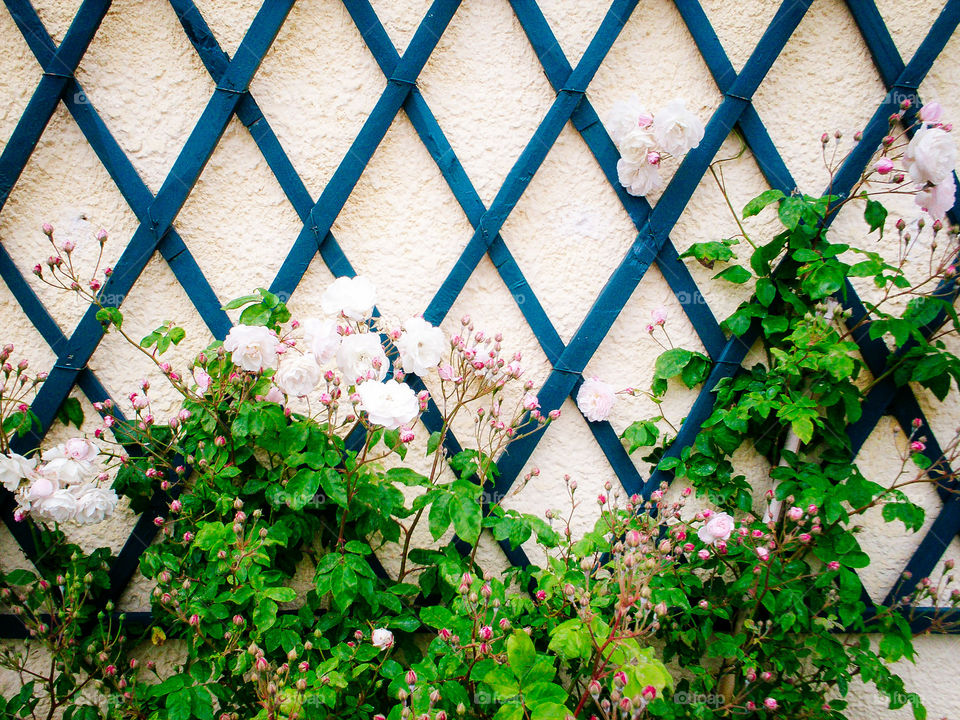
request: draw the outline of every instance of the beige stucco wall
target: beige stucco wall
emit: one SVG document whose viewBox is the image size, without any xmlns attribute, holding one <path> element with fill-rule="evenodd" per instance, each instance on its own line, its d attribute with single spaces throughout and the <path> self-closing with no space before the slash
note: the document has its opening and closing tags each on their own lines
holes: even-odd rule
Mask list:
<svg viewBox="0 0 960 720">
<path fill-rule="evenodd" d="M 506 0 L 465 0 L 417 82 L 484 203 L 490 202 L 555 97 Z M 471 226 L 403 113 L 397 117 L 334 226 L 334 233 L 358 272 L 377 278 L 383 315 L 397 320 L 424 309 L 471 235 Z M 151 190 L 157 191 L 215 87 L 164 0 L 116 0 L 76 73 L 87 94 Z M 319 196 L 384 88 L 383 76 L 342 5 L 335 0 L 300 0 L 250 87 L 311 195 Z M 576 130 L 568 124 L 504 226 L 502 235 L 565 342 L 635 237 L 631 223 Z M 849 13 L 840 0 L 817 0 L 756 95 L 756 107 L 802 190 L 820 193 L 825 177 L 817 161 L 820 132 L 841 129 L 850 138 L 884 97 L 882 84 Z M 270 283 L 301 225 L 246 129 L 234 118 L 176 221 L 176 227 L 222 300 Z M 0 238 L 65 333 L 70 334 L 84 308 L 35 281 L 29 269 L 46 254 L 40 222 L 53 222 L 60 238 L 76 237 L 81 259 L 92 259 L 95 229 L 108 228 L 107 262 L 115 261 L 138 222 L 61 104 L 0 216 Z M 589 87 L 588 96 L 602 118 L 617 100 L 636 92 L 652 109 L 679 95 L 705 120 L 722 99 L 674 7 L 666 0 L 642 1 Z M 651 268 L 587 369 L 619 386 L 648 384 L 657 349 L 643 330 L 652 309 L 665 304 L 675 344 L 703 349 L 658 269 Z M 584 488 L 598 488 L 613 476 L 572 402 L 530 460 L 542 473 L 507 501 L 511 506 L 542 511 L 564 472 L 576 476 Z M 550 367 L 491 262 L 485 258 L 448 315 L 448 326 L 468 311 L 480 326 L 505 332 L 507 347 L 523 350 L 529 375 L 539 385 Z M 182 359 L 208 342 L 209 334 L 166 265 L 155 257 L 123 306 L 134 335 L 174 317 L 188 329 L 188 340 L 175 354 Z M 9 137 L 42 73 L 6 10 L 0 10 L 0 143 Z M 918 663 L 902 668 L 911 689 L 921 691 L 933 717 L 960 715 L 960 684 L 955 677 L 956 638 L 920 638 Z M 704 6 L 735 67 L 741 68 L 779 4 L 771 0 L 705 0 Z M 602 0 L 539 0 L 570 62 L 577 62 L 607 8 Z M 732 235 L 736 230 L 714 183 L 701 183 L 671 237 L 680 250 L 694 242 Z M 882 598 L 918 541 L 872 519 L 863 536 L 875 559 L 863 576 L 874 598 Z M 880 0 L 878 4 L 904 57 L 912 55 L 942 3 L 937 0 Z M 121 398 L 151 367 L 134 351 L 108 336 L 90 363 L 112 394 Z M 949 119 L 960 123 L 960 40 L 954 37 L 921 88 L 922 97 L 941 101 Z M 248 0 L 200 0 L 198 6 L 227 52 L 235 51 L 259 4 Z M 34 367 L 49 367 L 55 358 L 31 327 L 7 288 L 0 283 L 0 302 L 6 319 L 0 340 L 27 349 Z M 429 4 L 424 0 L 376 0 L 373 4 L 401 53 Z M 883 420 L 859 456 L 867 476 L 883 483 L 896 459 L 889 420 Z M 725 169 L 734 204 L 741 205 L 766 186 L 749 152 Z M 690 269 L 720 319 L 750 293 L 750 287 L 718 287 L 702 267 Z M 295 314 L 310 315 L 331 275 L 317 259 L 290 302 Z M 36 0 L 38 12 L 57 42 L 61 41 L 80 0 Z M 943 442 L 960 426 L 960 406 L 921 395 L 921 402 Z M 134 518 L 128 511 L 76 539 L 119 549 Z M 619 402 L 611 419 L 617 431 L 653 410 L 639 398 Z M 676 389 L 665 406 L 671 419 L 681 419 L 696 394 Z M 857 692 L 851 717 L 874 717 L 879 703 L 869 692 Z M 835 230 L 863 246 L 863 223 L 852 217 L 839 219 Z M 142 582 L 127 593 L 126 607 L 143 608 L 149 589 Z M 765 461 L 744 454 L 744 463 L 763 488 Z M 933 492 L 916 492 L 933 519 L 940 502 Z M 0 531 L 0 550 L 7 559 L 18 553 L 5 529 Z M 158 414 L 173 411 L 174 397 L 155 392 Z M 503 562 L 497 547 L 485 542 L 483 555 L 491 567 Z M 756 233 L 773 227 L 766 217 L 748 226 Z M 738 144 L 731 137 L 719 153 L 735 155 Z M 909 201 L 901 209 L 908 219 L 915 213 Z M 956 538 L 948 555 L 960 557 Z M 892 247 L 865 241 L 883 252 Z"/>
</svg>

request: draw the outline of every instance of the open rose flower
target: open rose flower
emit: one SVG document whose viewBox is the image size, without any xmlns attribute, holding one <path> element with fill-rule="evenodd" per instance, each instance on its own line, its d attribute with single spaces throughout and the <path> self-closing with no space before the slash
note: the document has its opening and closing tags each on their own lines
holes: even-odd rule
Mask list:
<svg viewBox="0 0 960 720">
<path fill-rule="evenodd" d="M 64 523 L 74 520 L 77 511 L 78 503 L 75 493 L 66 488 L 61 488 L 33 503 L 31 509 L 31 514 L 40 519 L 60 523 Z"/>
<path fill-rule="evenodd" d="M 618 180 L 629 194 L 642 197 L 662 186 L 662 179 L 657 165 L 651 164 L 645 160 L 641 162 L 631 162 L 624 158 L 619 158 L 617 165 Z"/>
<path fill-rule="evenodd" d="M 342 315 L 350 320 L 361 321 L 368 319 L 376 302 L 376 289 L 372 282 L 363 276 L 349 277 L 344 276 L 336 279 L 326 290 L 321 297 L 321 305 L 326 315 L 337 316 Z"/>
<path fill-rule="evenodd" d="M 719 542 L 725 542 L 729 539 L 734 527 L 734 521 L 733 517 L 726 513 L 721 512 L 711 516 L 709 520 L 698 530 L 698 536 L 701 541 L 709 545 L 715 545 Z"/>
<path fill-rule="evenodd" d="M 201 367 L 195 367 L 193 371 L 193 377 L 201 393 L 206 393 L 210 388 L 212 380 L 210 375 Z"/>
<path fill-rule="evenodd" d="M 321 319 L 306 319 L 302 324 L 306 345 L 306 349 L 312 352 L 318 364 L 323 365 L 334 358 L 341 342 L 337 321 L 331 318 Z"/>
<path fill-rule="evenodd" d="M 98 487 L 92 484 L 87 484 L 73 490 L 76 498 L 76 510 L 72 521 L 81 524 L 97 524 L 113 514 L 118 503 L 118 497 L 113 489 Z"/>
<path fill-rule="evenodd" d="M 266 327 L 243 325 L 233 326 L 223 343 L 224 349 L 231 353 L 234 364 L 249 372 L 260 372 L 266 369 L 275 369 L 277 365 L 277 355 L 278 341 L 276 335 Z"/>
<path fill-rule="evenodd" d="M 9 492 L 15 492 L 19 486 L 22 480 L 28 478 L 37 465 L 37 458 L 27 458 L 12 452 L 5 455 L 0 455 L 0 482 Z"/>
<path fill-rule="evenodd" d="M 595 377 L 585 380 L 578 391 L 576 400 L 579 409 L 588 420 L 595 422 L 606 420 L 610 413 L 615 399 L 615 390 L 612 386 Z"/>
<path fill-rule="evenodd" d="M 320 382 L 322 375 L 322 371 L 312 354 L 285 356 L 275 376 L 276 385 L 286 394 L 297 397 L 304 397 L 314 390 Z"/>
<path fill-rule="evenodd" d="M 637 127 L 624 135 L 618 146 L 623 159 L 635 164 L 649 162 L 648 155 L 657 149 L 657 141 L 652 132 L 646 128 Z"/>
<path fill-rule="evenodd" d="M 916 183 L 928 183 L 936 185 L 951 175 L 956 164 L 957 151 L 953 138 L 941 128 L 924 126 L 917 130 L 907 147 L 903 158 L 910 176 Z"/>
<path fill-rule="evenodd" d="M 371 642 L 373 646 L 381 650 L 386 649 L 392 646 L 394 642 L 394 637 L 392 632 L 384 628 L 375 628 L 371 635 Z"/>
<path fill-rule="evenodd" d="M 430 369 L 436 367 L 449 347 L 442 330 L 433 326 L 421 317 L 413 317 L 403 322 L 403 334 L 395 341 L 404 371 L 414 373 L 420 376 L 426 375 Z"/>
<path fill-rule="evenodd" d="M 342 341 L 336 356 L 338 366 L 350 385 L 359 380 L 373 380 L 380 381 L 384 379 L 388 371 L 389 361 L 379 339 L 378 335 L 374 333 L 362 333 L 346 336 Z"/>
<path fill-rule="evenodd" d="M 414 390 L 407 385 L 391 379 L 385 382 L 368 381 L 359 384 L 356 389 L 360 399 L 359 408 L 366 412 L 370 423 L 381 426 L 388 430 L 394 430 L 414 420 L 419 412 L 419 401 Z"/>
<path fill-rule="evenodd" d="M 90 480 L 99 472 L 99 468 L 94 462 L 99 454 L 99 448 L 93 443 L 83 438 L 72 438 L 65 443 L 55 446 L 43 454 L 44 464 L 37 470 L 44 476 L 55 479 L 59 486 L 72 485 Z"/>
<path fill-rule="evenodd" d="M 944 180 L 935 185 L 927 185 L 915 194 L 915 203 L 928 213 L 933 218 L 942 220 L 955 203 L 956 189 L 956 183 L 952 174 L 948 174 Z"/>
<path fill-rule="evenodd" d="M 683 100 L 675 99 L 669 103 L 657 113 L 653 121 L 652 130 L 661 148 L 672 155 L 679 156 L 698 146 L 704 135 L 705 130 L 703 124 L 697 116 L 686 108 Z"/>
<path fill-rule="evenodd" d="M 606 126 L 612 140 L 619 147 L 625 135 L 636 128 L 648 127 L 653 121 L 653 116 L 644 109 L 637 95 L 633 94 L 629 99 L 616 102 L 606 118 Z"/>
</svg>

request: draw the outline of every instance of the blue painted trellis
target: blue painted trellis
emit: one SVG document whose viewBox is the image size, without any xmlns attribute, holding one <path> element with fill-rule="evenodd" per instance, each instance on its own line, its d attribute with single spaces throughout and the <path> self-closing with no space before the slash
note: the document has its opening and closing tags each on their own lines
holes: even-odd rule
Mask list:
<svg viewBox="0 0 960 720">
<path fill-rule="evenodd" d="M 741 71 L 736 73 L 698 0 L 674 1 L 723 97 L 698 148 L 687 155 L 656 207 L 625 193 L 616 176 L 617 152 L 585 93 L 592 79 L 639 1 L 614 0 L 576 67 L 571 66 L 535 0 L 509 1 L 557 96 L 488 208 L 483 204 L 415 82 L 462 0 L 435 0 L 403 54 L 399 54 L 368 0 L 342 0 L 387 81 L 385 88 L 350 149 L 318 199 L 314 202 L 248 87 L 295 0 L 269 0 L 260 8 L 232 59 L 222 49 L 192 0 L 169 0 L 187 36 L 217 87 L 155 197 L 147 188 L 97 112 L 73 75 L 110 5 L 110 0 L 84 0 L 59 47 L 54 43 L 29 0 L 3 0 L 40 66 L 44 74 L 0 157 L 0 211 L 58 105 L 62 101 L 140 222 L 104 289 L 104 296 L 123 298 L 155 252 L 160 252 L 215 337 L 224 338 L 231 322 L 173 223 L 234 113 L 247 128 L 303 226 L 270 289 L 290 295 L 318 253 L 335 276 L 355 274 L 330 229 L 400 109 L 405 112 L 474 230 L 464 250 L 424 314 L 434 324 L 443 319 L 484 255 L 488 255 L 517 303 L 553 370 L 538 395 L 545 410 L 556 408 L 577 391 L 584 369 L 651 264 L 657 263 L 715 365 L 671 451 L 690 445 L 712 408 L 712 387 L 738 370 L 758 332 L 727 339 L 671 242 L 670 233 L 725 138 L 737 127 L 771 186 L 790 193 L 796 186 L 750 100 L 814 0 L 785 0 Z M 582 137 L 635 226 L 637 237 L 569 342 L 564 344 L 499 232 L 568 121 Z M 888 92 L 864 130 L 862 143 L 843 165 L 831 192 L 848 193 L 887 130 L 887 119 L 905 96 L 920 104 L 916 89 L 960 22 L 960 0 L 949 0 L 909 63 L 903 62 L 873 0 L 846 0 Z M 69 337 L 64 335 L 0 243 L 0 274 L 28 317 L 58 357 L 33 406 L 44 431 L 21 442 L 20 451 L 38 444 L 74 385 L 92 400 L 105 400 L 108 392 L 86 366 L 104 333 L 90 310 Z M 911 591 L 917 578 L 929 575 L 960 528 L 960 499 L 951 491 L 952 471 L 941 463 L 936 470 L 943 506 L 907 567 L 914 579 L 901 581 L 883 602 L 888 605 Z M 887 380 L 877 383 L 866 400 L 862 419 L 848 430 L 855 453 L 884 414 L 891 414 L 904 429 L 919 416 L 932 461 L 942 453 L 911 391 Z M 669 477 L 658 471 L 644 481 L 609 423 L 589 423 L 592 434 L 627 492 L 648 493 Z M 159 491 L 150 510 L 142 515 L 111 569 L 111 599 L 117 599 L 134 573 L 139 555 L 157 532 L 151 518 L 164 512 L 167 500 Z M 499 463 L 502 474 L 488 496 L 504 497 L 543 436 L 537 432 L 515 443 Z M 26 523 L 13 522 L 13 496 L 1 490 L 0 514 L 29 558 L 41 561 Z M 877 376 L 885 368 L 890 351 L 863 330 L 855 337 L 867 366 Z M 867 311 L 849 285 L 845 301 L 855 323 Z M 19 636 L 24 629 L 15 617 L 0 617 L 0 636 Z M 439 412 L 431 405 L 423 419 L 429 430 L 438 428 Z M 524 552 L 500 543 L 512 563 L 526 563 Z M 932 611 L 914 620 L 918 630 L 929 624 Z M 952 297 L 956 290 L 949 282 L 940 291 Z M 447 449 L 455 453 L 460 447 L 451 435 Z"/>
</svg>

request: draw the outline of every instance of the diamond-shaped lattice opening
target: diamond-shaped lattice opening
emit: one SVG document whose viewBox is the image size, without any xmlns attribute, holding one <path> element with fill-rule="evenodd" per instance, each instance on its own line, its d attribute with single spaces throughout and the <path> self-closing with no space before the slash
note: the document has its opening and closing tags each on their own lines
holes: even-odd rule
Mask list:
<svg viewBox="0 0 960 720">
<path fill-rule="evenodd" d="M 889 590 L 894 586 L 920 542 L 930 528 L 943 505 L 932 484 L 921 483 L 903 487 L 903 492 L 926 511 L 924 524 L 916 534 L 905 530 L 901 524 L 894 526 L 883 522 L 879 506 L 870 510 L 854 522 L 864 527 L 857 537 L 861 547 L 871 558 L 871 565 L 858 571 L 866 589 L 875 602 L 881 602 Z M 906 452 L 906 443 L 902 432 L 894 433 L 895 421 L 885 416 L 877 425 L 868 438 L 856 459 L 859 468 L 867 479 L 889 487 L 894 480 L 892 469 L 902 466 L 902 454 Z M 897 482 L 902 482 L 912 477 L 916 471 L 911 462 L 905 469 L 905 473 Z M 949 543 L 951 538 L 944 538 L 944 547 Z"/>
<path fill-rule="evenodd" d="M 610 3 L 584 3 L 573 0 L 541 0 L 538 5 L 571 65 L 575 67 L 595 35 L 609 8 Z"/>
<path fill-rule="evenodd" d="M 624 383 L 643 391 L 649 391 L 654 375 L 655 361 L 662 352 L 672 346 L 704 353 L 704 348 L 680 304 L 657 267 L 651 267 L 625 305 L 622 311 L 584 370 L 584 377 L 597 377 L 621 390 Z M 661 415 L 678 429 L 697 396 L 697 390 L 688 389 L 678 380 L 673 380 L 660 406 L 645 396 L 619 396 L 608 419 L 619 436 L 634 421 Z M 663 328 L 657 328 L 652 336 L 646 327 L 652 322 L 651 312 L 660 307 L 666 309 L 668 317 Z M 649 450 L 639 450 L 631 456 L 642 477 L 647 478 L 652 468 L 641 459 Z"/>
<path fill-rule="evenodd" d="M 0 77 L 4 78 L 3 101 L 0 105 L 0 141 L 5 145 L 17 124 L 30 99 L 43 70 L 35 59 L 17 28 L 10 14 L 6 12 L 0 12 L 0 36 L 4 37 L 5 51 L 0 56 Z"/>
<path fill-rule="evenodd" d="M 338 3 L 309 0 L 294 6 L 250 85 L 251 91 L 311 194 L 316 198 L 339 166 L 385 86 L 385 79 L 344 7 Z"/>
<path fill-rule="evenodd" d="M 912 0 L 906 3 L 901 0 L 874 0 L 877 9 L 884 20 L 886 28 L 893 40 L 904 62 L 908 61 L 914 54 L 929 30 L 931 21 L 937 17 L 946 3 L 942 0 Z M 936 95 L 921 92 L 921 96 L 927 101 L 935 99 Z M 910 11 L 905 11 L 905 7 L 910 7 Z"/>
<path fill-rule="evenodd" d="M 65 35 L 80 7 L 82 0 L 33 0 L 32 4 L 36 10 L 37 14 L 56 43 L 60 43 Z"/>
<path fill-rule="evenodd" d="M 100 269 L 114 265 L 137 225 L 136 218 L 66 109 L 61 105 L 55 113 L 13 190 L 0 218 L 0 237 L 19 269 L 66 335 L 70 335 L 86 308 L 86 304 L 68 292 L 50 287 L 33 274 L 33 267 L 40 262 L 47 274 L 45 262 L 54 252 L 40 225 L 48 221 L 55 226 L 55 242 L 73 241 L 76 245 L 73 255 L 74 266 L 84 278 L 89 278 L 95 267 L 100 247 L 95 237 L 98 228 L 106 228 L 111 235 L 105 246 Z"/>
<path fill-rule="evenodd" d="M 687 108 L 698 116 L 704 124 L 720 103 L 721 96 L 694 42 L 675 7 L 665 0 L 638 4 L 588 88 L 588 95 L 602 120 L 606 119 L 614 104 L 636 94 L 646 106 L 647 110 L 655 114 L 672 99 L 684 99 Z M 678 167 L 678 161 L 672 158 L 661 165 L 665 186 Z M 659 199 L 661 191 L 656 191 L 647 196 L 653 205 Z M 644 71 L 654 58 L 658 71 Z"/>
<path fill-rule="evenodd" d="M 826 189 L 829 177 L 821 158 L 820 134 L 840 130 L 843 134 L 836 157 L 841 159 L 852 143 L 853 134 L 864 127 L 887 94 L 850 12 L 841 3 L 813 3 L 755 93 L 754 104 L 779 151 L 802 191 L 818 195 Z M 827 161 L 831 159 L 835 145 L 832 140 L 825 148 Z M 808 122 L 797 122 L 797 118 L 809 118 Z"/>
<path fill-rule="evenodd" d="M 107 15 L 79 66 L 76 74 L 86 94 L 147 185 L 156 193 L 214 91 L 215 86 L 190 44 L 169 4 L 160 0 L 118 0 Z M 126 77 L 118 82 L 118 70 Z"/>
<path fill-rule="evenodd" d="M 584 141 L 568 123 L 502 228 L 507 245 L 561 337 L 567 342 L 579 326 L 585 313 L 634 241 L 636 229 Z"/>
<path fill-rule="evenodd" d="M 571 530 L 574 537 L 580 537 L 592 529 L 601 512 L 597 497 L 602 493 L 611 496 L 615 489 L 622 505 L 626 496 L 616 476 L 573 401 L 567 398 L 561 407 L 561 416 L 547 428 L 536 448 L 518 476 L 514 486 L 502 503 L 504 507 L 541 516 L 548 508 L 557 512 L 558 517 L 565 518 L 570 514 L 571 507 L 564 480 L 565 474 L 578 481 L 574 500 L 580 503 L 571 521 Z M 523 547 L 533 562 L 542 562 L 542 552 L 531 538 Z M 540 473 L 524 484 L 524 476 L 536 467 Z M 605 491 L 604 484 L 610 482 L 614 490 Z"/>
<path fill-rule="evenodd" d="M 462 332 L 461 318 L 468 314 L 476 330 L 482 330 L 488 337 L 501 331 L 503 335 L 503 357 L 508 361 L 517 350 L 524 354 L 521 363 L 525 371 L 522 380 L 531 380 L 538 389 L 546 379 L 551 369 L 550 364 L 522 315 L 517 303 L 525 302 L 525 298 L 512 296 L 489 259 L 484 256 L 445 318 L 442 326 L 449 335 Z M 473 418 L 464 414 L 457 417 L 452 426 L 457 438 L 469 438 L 473 436 Z M 502 391 L 504 407 L 513 407 L 522 397 L 523 391 L 519 383 L 511 383 Z M 432 376 L 425 379 L 430 390 L 437 390 Z"/>
<path fill-rule="evenodd" d="M 722 0 L 703 0 L 701 4 L 731 63 L 737 72 L 741 70 L 762 36 L 769 26 L 780 6 L 780 3 L 766 2 L 739 3 L 736 12 L 730 12 L 730 5 Z"/>
<path fill-rule="evenodd" d="M 550 107 L 554 94 L 516 18 L 505 0 L 492 0 L 481 4 L 467 2 L 461 6 L 443 35 L 421 74 L 418 85 L 482 199 L 489 205 L 513 165 Z M 479 127 L 486 128 L 482 134 L 475 130 Z"/>
<path fill-rule="evenodd" d="M 251 292 L 258 287 L 269 287 L 303 225 L 246 128 L 234 116 L 174 223 L 209 282 L 223 303 Z"/>
<path fill-rule="evenodd" d="M 424 311 L 443 280 L 455 264 L 473 231 L 464 213 L 406 116 L 400 113 L 376 151 L 333 226 L 333 232 L 358 273 L 374 279 L 383 278 L 378 284 L 378 307 L 386 317 L 399 321 Z M 408 278 L 406 282 L 388 282 L 395 277 Z"/>
<path fill-rule="evenodd" d="M 731 314 L 741 302 L 748 300 L 752 294 L 754 282 L 750 281 L 741 285 L 715 280 L 714 276 L 733 264 L 738 264 L 748 269 L 752 249 L 746 240 L 740 238 L 739 220 L 750 239 L 757 244 L 764 243 L 782 230 L 774 209 L 745 220 L 740 219 L 744 205 L 751 199 L 769 188 L 749 150 L 745 150 L 742 156 L 719 165 L 715 168 L 717 180 L 709 171 L 703 176 L 670 235 L 678 254 L 682 254 L 695 243 L 718 242 L 728 239 L 737 239 L 738 243 L 729 247 L 737 256 L 728 262 L 715 262 L 711 269 L 692 257 L 682 260 L 719 322 Z M 735 158 L 742 148 L 738 135 L 730 135 L 719 150 L 715 159 Z M 665 273 L 670 271 L 670 264 L 662 268 Z M 731 206 L 721 190 L 721 182 Z"/>
<path fill-rule="evenodd" d="M 175 319 L 179 326 L 186 330 L 186 337 L 179 345 L 171 347 L 161 358 L 180 371 L 186 371 L 195 355 L 214 339 L 170 269 L 157 255 L 150 260 L 120 308 L 125 317 L 123 328 L 137 342 L 166 321 Z M 134 416 L 128 397 L 131 392 L 139 392 L 139 381 L 145 378 L 150 381 L 151 412 L 160 423 L 166 422 L 177 410 L 182 399 L 152 361 L 142 352 L 128 343 L 113 331 L 104 336 L 88 364 L 128 417 Z M 158 295 L 164 298 L 163 305 L 156 302 Z"/>
<path fill-rule="evenodd" d="M 402 55 L 413 36 L 422 19 L 430 8 L 431 4 L 430 0 L 372 0 L 371 4 L 398 52 Z"/>
<path fill-rule="evenodd" d="M 194 0 L 195 5 L 223 50 L 233 57 L 243 38 L 246 31 L 250 26 L 260 6 L 255 3 L 228 3 L 215 0 Z"/>
</svg>

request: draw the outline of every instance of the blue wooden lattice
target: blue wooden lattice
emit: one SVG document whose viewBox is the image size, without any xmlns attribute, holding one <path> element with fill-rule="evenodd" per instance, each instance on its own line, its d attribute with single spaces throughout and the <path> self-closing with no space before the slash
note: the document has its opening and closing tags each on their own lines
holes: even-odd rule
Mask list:
<svg viewBox="0 0 960 720">
<path fill-rule="evenodd" d="M 216 88 L 157 194 L 151 194 L 73 75 L 110 5 L 110 0 L 84 0 L 59 46 L 55 44 L 29 0 L 3 0 L 44 73 L 0 158 L 0 211 L 4 205 L 59 103 L 63 103 L 140 222 L 103 290 L 106 297 L 121 298 L 127 294 L 154 253 L 159 251 L 214 336 L 222 340 L 231 325 L 215 294 L 173 223 L 234 114 L 246 127 L 304 226 L 271 286 L 272 292 L 292 294 L 317 253 L 335 276 L 356 274 L 330 229 L 398 112 L 403 109 L 473 228 L 469 243 L 423 314 L 433 324 L 442 321 L 484 255 L 488 255 L 512 295 L 553 369 L 538 395 L 546 412 L 576 394 L 584 369 L 649 267 L 657 263 L 715 365 L 670 452 L 689 446 L 712 409 L 712 390 L 720 379 L 736 373 L 759 333 L 755 327 L 742 338 L 727 338 L 670 241 L 670 233 L 726 136 L 739 129 L 770 186 L 790 193 L 796 185 L 750 100 L 814 0 L 785 0 L 739 73 L 735 70 L 698 0 L 674 1 L 724 99 L 708 122 L 703 142 L 685 158 L 655 207 L 625 192 L 616 178 L 617 152 L 585 92 L 639 0 L 614 0 L 580 60 L 572 67 L 535 0 L 509 1 L 557 96 L 488 208 L 484 204 L 415 83 L 462 0 L 435 0 L 403 54 L 399 54 L 368 0 L 342 0 L 386 79 L 386 86 L 334 175 L 314 202 L 248 87 L 288 14 L 295 0 L 267 0 L 256 15 L 232 59 L 221 47 L 192 0 L 168 0 Z M 636 238 L 568 343 L 564 344 L 499 232 L 568 121 L 580 134 L 636 228 Z M 831 192 L 848 193 L 887 131 L 887 119 L 904 97 L 913 100 L 908 122 L 921 104 L 916 90 L 960 22 L 960 0 L 948 0 L 913 57 L 904 63 L 873 0 L 846 0 L 888 93 L 865 127 L 862 141 L 842 167 Z M 19 442 L 18 452 L 37 446 L 75 385 L 92 401 L 104 401 L 109 395 L 87 365 L 104 332 L 90 309 L 69 337 L 64 335 L 0 243 L 0 275 L 57 358 L 33 406 L 44 431 Z M 952 470 L 940 463 L 936 470 L 943 506 L 907 566 L 912 578 L 900 581 L 882 603 L 888 605 L 911 592 L 918 578 L 929 576 L 960 527 L 960 498 L 952 490 Z M 891 414 L 908 433 L 912 419 L 920 417 L 931 460 L 943 454 L 911 390 L 886 380 L 876 384 L 866 401 L 862 419 L 848 430 L 855 453 L 884 414 Z M 158 491 L 151 509 L 142 514 L 111 568 L 111 599 L 116 601 L 134 573 L 140 553 L 155 536 L 154 516 L 165 513 L 168 499 Z M 642 478 L 608 422 L 587 424 L 626 492 L 647 494 L 669 476 L 659 471 Z M 543 436 L 538 432 L 515 443 L 499 462 L 501 474 L 489 497 L 504 497 Z M 41 561 L 27 524 L 13 521 L 14 498 L 0 488 L 0 515 L 29 558 Z M 882 341 L 871 341 L 865 328 L 855 337 L 868 368 L 879 376 L 890 353 Z M 845 302 L 854 323 L 867 312 L 849 283 Z M 16 617 L 0 617 L 0 637 L 22 636 L 24 628 Z M 439 428 L 439 411 L 432 404 L 422 419 L 430 431 Z M 500 545 L 515 565 L 528 562 L 524 552 Z M 929 625 L 933 610 L 915 616 L 916 630 Z M 451 435 L 446 448 L 453 454 L 461 448 Z M 960 207 L 955 205 L 949 217 L 956 224 Z M 939 289 L 955 295 L 952 282 Z M 876 608 L 864 591 L 870 614 Z"/>
</svg>

